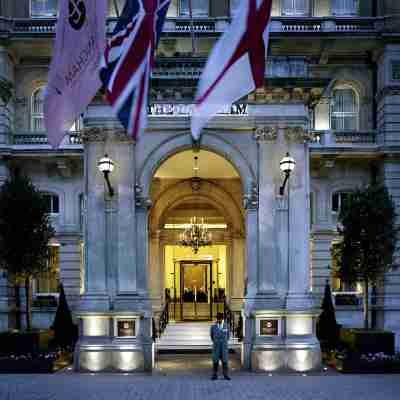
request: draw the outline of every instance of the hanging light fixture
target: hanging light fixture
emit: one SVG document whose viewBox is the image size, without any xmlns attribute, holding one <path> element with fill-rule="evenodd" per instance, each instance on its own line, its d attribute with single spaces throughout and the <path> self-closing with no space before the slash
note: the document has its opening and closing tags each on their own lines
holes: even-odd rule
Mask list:
<svg viewBox="0 0 400 400">
<path fill-rule="evenodd" d="M 210 246 L 212 243 L 212 239 L 211 232 L 209 232 L 207 226 L 204 222 L 204 218 L 199 219 L 196 217 L 192 217 L 189 224 L 187 224 L 184 230 L 180 235 L 179 241 L 179 245 L 184 246 L 191 247 L 194 253 L 197 254 L 200 247 L 205 246 Z"/>
<path fill-rule="evenodd" d="M 207 225 L 204 221 L 204 218 L 198 218 L 194 216 L 190 218 L 190 223 L 185 225 L 184 231 L 179 235 L 179 245 L 189 247 L 191 247 L 194 253 L 197 254 L 200 247 L 205 246 L 210 246 L 212 243 L 212 236 L 208 229 Z M 198 172 L 199 170 L 198 163 L 198 158 L 197 155 L 194 159 L 194 176 L 192 179 L 192 188 L 195 181 L 199 184 Z"/>
</svg>

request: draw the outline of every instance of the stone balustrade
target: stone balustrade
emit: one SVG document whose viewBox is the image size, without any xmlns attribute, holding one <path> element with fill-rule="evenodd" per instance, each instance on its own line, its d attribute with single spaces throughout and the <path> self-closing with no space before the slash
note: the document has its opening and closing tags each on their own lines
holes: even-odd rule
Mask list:
<svg viewBox="0 0 400 400">
<path fill-rule="evenodd" d="M 30 131 L 26 132 L 18 132 L 12 136 L 12 144 L 17 145 L 47 145 L 48 143 L 47 134 L 42 132 L 35 132 Z M 71 131 L 61 145 L 82 145 L 82 140 L 78 132 L 73 132 Z"/>
<path fill-rule="evenodd" d="M 271 34 L 283 33 L 286 34 L 303 32 L 304 33 L 316 33 L 333 32 L 340 33 L 344 32 L 351 33 L 377 33 L 385 29 L 386 17 L 371 18 L 369 17 L 343 17 L 329 16 L 325 17 L 272 17 Z M 190 34 L 192 28 L 195 33 L 208 35 L 213 34 L 217 35 L 225 31 L 230 22 L 230 18 L 194 18 L 193 25 L 189 18 L 175 17 L 177 18 L 167 18 L 164 28 L 164 35 L 179 34 Z M 0 18 L 0 34 L 45 35 L 54 35 L 57 18 L 53 18 L 27 19 L 16 19 Z M 110 34 L 113 30 L 117 22 L 117 18 L 107 18 L 107 32 Z"/>
<path fill-rule="evenodd" d="M 314 147 L 338 147 L 360 145 L 377 145 L 377 132 L 372 130 L 373 131 L 335 131 L 327 130 L 325 131 L 313 131 L 313 135 L 315 139 L 311 145 Z"/>
</svg>

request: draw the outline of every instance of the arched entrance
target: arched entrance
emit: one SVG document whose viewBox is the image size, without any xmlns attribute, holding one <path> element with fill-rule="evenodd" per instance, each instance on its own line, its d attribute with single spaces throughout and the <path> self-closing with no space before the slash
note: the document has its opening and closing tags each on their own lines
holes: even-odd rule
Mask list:
<svg viewBox="0 0 400 400">
<path fill-rule="evenodd" d="M 237 171 L 230 162 L 221 156 L 208 150 L 193 151 L 188 149 L 172 155 L 163 162 L 155 172 L 150 189 L 152 204 L 149 216 L 149 290 L 155 315 L 162 311 L 167 301 L 170 301 L 170 317 L 176 321 L 189 321 L 212 320 L 218 311 L 223 311 L 226 306 L 231 306 L 233 311 L 240 312 L 243 303 L 245 274 L 245 242 L 244 211 L 242 205 L 243 192 L 241 179 Z M 201 247 L 196 251 L 189 246 L 182 246 L 180 240 L 185 228 L 193 218 L 203 222 L 212 236 L 211 244 Z"/>
</svg>

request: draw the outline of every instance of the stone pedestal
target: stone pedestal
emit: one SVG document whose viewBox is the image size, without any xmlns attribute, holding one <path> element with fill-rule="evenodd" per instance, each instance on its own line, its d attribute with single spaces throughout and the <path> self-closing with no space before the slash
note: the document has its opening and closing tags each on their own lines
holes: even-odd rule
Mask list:
<svg viewBox="0 0 400 400">
<path fill-rule="evenodd" d="M 248 286 L 245 308 L 245 337 L 243 345 L 243 363 L 245 368 L 253 370 L 270 371 L 281 370 L 308 371 L 319 367 L 321 360 L 319 343 L 315 335 L 315 324 L 318 311 L 314 307 L 314 303 L 310 290 L 310 271 L 309 248 L 310 231 L 309 222 L 309 167 L 308 134 L 305 128 L 307 121 L 306 108 L 302 105 L 287 105 L 284 110 L 289 124 L 275 116 L 281 115 L 280 106 L 269 106 L 266 114 L 271 113 L 270 117 L 263 115 L 265 126 L 255 131 L 259 157 L 259 191 L 257 199 L 246 203 L 248 228 L 247 234 L 248 248 L 247 254 Z M 279 168 L 280 161 L 288 152 L 296 160 L 296 167 L 289 180 L 283 196 L 278 193 L 284 178 Z M 258 226 L 258 230 L 254 233 L 254 226 Z"/>
<path fill-rule="evenodd" d="M 135 186 L 135 153 L 134 142 L 129 140 L 124 132 L 113 130 L 101 130 L 94 128 L 85 132 L 85 193 L 86 199 L 85 228 L 85 287 L 76 315 L 80 322 L 80 337 L 76 348 L 75 369 L 79 371 L 122 371 L 127 372 L 151 370 L 153 365 L 153 353 L 151 313 L 151 306 L 147 290 L 147 247 L 143 246 L 147 233 L 147 211 L 149 203 L 141 198 Z M 115 163 L 115 169 L 109 177 L 115 192 L 110 198 L 103 176 L 97 169 L 97 163 L 106 153 Z"/>
</svg>

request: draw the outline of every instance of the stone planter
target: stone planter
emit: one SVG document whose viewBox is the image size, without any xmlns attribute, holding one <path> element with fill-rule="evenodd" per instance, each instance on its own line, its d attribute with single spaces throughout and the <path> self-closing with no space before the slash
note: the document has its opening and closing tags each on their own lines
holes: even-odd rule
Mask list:
<svg viewBox="0 0 400 400">
<path fill-rule="evenodd" d="M 0 373 L 54 373 L 55 360 L 47 359 L 15 359 L 7 357 L 2 357 L 0 360 Z"/>
<path fill-rule="evenodd" d="M 396 373 L 400 373 L 400 362 L 386 362 L 380 360 L 376 362 L 367 361 L 360 359 L 336 359 L 336 368 L 339 372 L 346 373 L 354 373 L 358 374 L 363 373 L 389 373 L 387 374 Z"/>
</svg>

